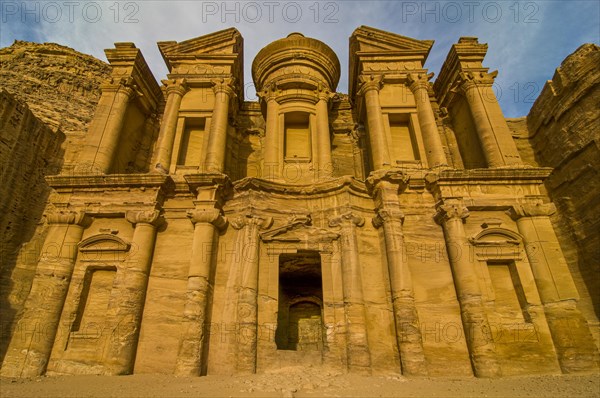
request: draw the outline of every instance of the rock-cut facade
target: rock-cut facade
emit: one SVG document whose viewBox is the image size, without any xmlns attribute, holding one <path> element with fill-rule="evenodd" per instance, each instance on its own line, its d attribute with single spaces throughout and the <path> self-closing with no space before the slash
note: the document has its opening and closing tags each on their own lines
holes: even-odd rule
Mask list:
<svg viewBox="0 0 600 398">
<path fill-rule="evenodd" d="M 7 347 L 1 370 L 3 376 L 26 377 L 39 375 L 160 373 L 189 375 L 258 373 L 293 365 L 322 366 L 342 372 L 420 376 L 472 375 L 483 377 L 586 371 L 598 369 L 598 350 L 586 318 L 580 310 L 580 296 L 550 217 L 556 210 L 543 185 L 554 169 L 525 164 L 492 88 L 496 74 L 482 64 L 488 47 L 472 37 L 464 37 L 452 46 L 434 84 L 424 64 L 434 43 L 362 26 L 349 38 L 349 94 L 336 93 L 341 69 L 337 54 L 323 42 L 295 32 L 264 47 L 252 61 L 252 77 L 258 100 L 245 101 L 243 38 L 234 28 L 183 41 L 157 43 L 170 73 L 160 83 L 154 78 L 140 50 L 131 43 L 117 43 L 105 52 L 112 69 L 85 137 L 58 174 L 45 177 L 51 191 L 44 213 L 45 234 L 31 285 Z"/>
</svg>

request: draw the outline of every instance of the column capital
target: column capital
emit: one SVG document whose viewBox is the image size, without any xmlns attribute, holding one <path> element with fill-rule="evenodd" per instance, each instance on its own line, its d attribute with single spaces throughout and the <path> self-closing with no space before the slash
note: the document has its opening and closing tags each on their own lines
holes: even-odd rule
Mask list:
<svg viewBox="0 0 600 398">
<path fill-rule="evenodd" d="M 429 85 L 430 87 L 429 81 L 431 77 L 432 79 L 434 72 L 427 74 L 423 72 L 421 73 L 411 73 L 407 75 L 407 84 L 409 88 L 413 93 L 420 89 L 424 89 L 429 90 Z"/>
<path fill-rule="evenodd" d="M 91 222 L 91 218 L 82 211 L 64 210 L 50 210 L 45 214 L 48 224 L 57 224 L 74 225 L 78 225 L 83 227 L 87 227 Z"/>
<path fill-rule="evenodd" d="M 521 204 L 513 205 L 506 213 L 515 221 L 523 217 L 538 217 L 543 216 L 548 217 L 556 212 L 556 208 L 554 203 L 525 203 Z"/>
<path fill-rule="evenodd" d="M 160 216 L 160 211 L 155 209 L 156 210 L 131 210 L 126 212 L 125 218 L 131 223 L 135 225 L 138 224 L 149 224 L 156 227 L 161 224 L 163 220 Z"/>
<path fill-rule="evenodd" d="M 314 91 L 315 93 L 316 98 L 317 96 L 317 102 L 320 101 L 324 101 L 329 104 L 330 99 L 334 97 L 336 93 L 332 93 L 329 89 L 325 87 L 320 86 Z"/>
<path fill-rule="evenodd" d="M 282 90 L 281 90 L 277 87 L 276 83 L 271 83 L 269 84 L 264 86 L 263 89 L 258 92 L 257 91 L 257 96 L 263 101 L 265 102 L 276 101 L 277 97 L 278 97 L 282 94 Z"/>
<path fill-rule="evenodd" d="M 258 214 L 251 211 L 239 216 L 230 222 L 233 228 L 239 230 L 247 226 L 256 226 L 259 230 L 263 230 L 269 228 L 273 223 L 273 218 L 269 216 L 265 215 Z"/>
<path fill-rule="evenodd" d="M 130 100 L 141 94 L 141 93 L 133 77 L 129 76 L 130 77 L 111 77 L 105 82 L 100 86 L 101 92 L 111 92 L 125 94 Z"/>
<path fill-rule="evenodd" d="M 235 89 L 235 78 L 221 78 L 212 80 L 213 86 L 212 88 L 215 94 L 221 93 L 225 93 L 231 98 L 236 96 Z"/>
<path fill-rule="evenodd" d="M 376 190 L 377 190 L 382 182 L 387 182 L 396 185 L 401 189 L 406 186 L 409 180 L 409 176 L 405 174 L 400 170 L 394 169 L 379 169 L 371 172 L 367 178 L 365 182 L 368 191 L 372 194 Z"/>
<path fill-rule="evenodd" d="M 379 91 L 383 85 L 383 76 L 379 75 L 360 75 L 358 78 L 359 82 L 359 86 L 358 95 L 365 95 L 368 91 L 373 90 Z"/>
<path fill-rule="evenodd" d="M 330 227 L 343 227 L 354 226 L 362 227 L 364 224 L 364 219 L 362 216 L 358 215 L 351 211 L 347 211 L 347 212 L 340 215 L 330 218 L 328 223 Z"/>
<path fill-rule="evenodd" d="M 470 89 L 476 87 L 491 87 L 498 73 L 499 72 L 495 71 L 490 73 L 486 72 L 460 72 L 458 78 L 456 82 L 456 86 L 459 91 L 465 92 Z"/>
<path fill-rule="evenodd" d="M 385 223 L 389 223 L 395 221 L 400 221 L 401 225 L 404 221 L 405 215 L 399 208 L 384 208 L 377 210 L 377 215 L 372 219 L 372 223 L 375 228 L 379 228 L 385 224 Z"/>
<path fill-rule="evenodd" d="M 462 200 L 447 200 L 437 205 L 437 211 L 434 217 L 435 222 L 441 225 L 447 221 L 453 219 L 458 219 L 464 223 L 466 219 L 470 214 L 467 208 L 463 203 Z"/>
<path fill-rule="evenodd" d="M 160 82 L 167 88 L 165 90 L 168 97 L 171 93 L 183 96 L 189 89 L 187 84 L 187 80 L 184 78 L 179 79 L 165 79 Z"/>
<path fill-rule="evenodd" d="M 190 219 L 191 222 L 195 225 L 199 223 L 202 224 L 211 224 L 221 231 L 225 229 L 228 222 L 226 218 L 222 216 L 221 211 L 217 209 L 194 209 L 187 211 L 187 215 Z"/>
</svg>

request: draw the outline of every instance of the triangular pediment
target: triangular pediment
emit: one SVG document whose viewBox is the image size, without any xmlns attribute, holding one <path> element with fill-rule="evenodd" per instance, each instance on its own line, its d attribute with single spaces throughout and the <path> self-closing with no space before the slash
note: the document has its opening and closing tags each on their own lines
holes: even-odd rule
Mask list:
<svg viewBox="0 0 600 398">
<path fill-rule="evenodd" d="M 170 60 L 184 57 L 203 56 L 209 57 L 236 56 L 242 53 L 243 49 L 243 39 L 239 31 L 233 27 L 223 30 L 180 42 L 173 41 L 157 42 L 160 51 L 168 67 L 170 64 Z"/>
<path fill-rule="evenodd" d="M 396 52 L 400 51 L 421 52 L 428 54 L 434 42 L 433 40 L 420 40 L 381 30 L 366 26 L 361 26 L 354 31 L 351 37 L 351 45 L 353 52 L 357 51 L 364 52 Z"/>
</svg>

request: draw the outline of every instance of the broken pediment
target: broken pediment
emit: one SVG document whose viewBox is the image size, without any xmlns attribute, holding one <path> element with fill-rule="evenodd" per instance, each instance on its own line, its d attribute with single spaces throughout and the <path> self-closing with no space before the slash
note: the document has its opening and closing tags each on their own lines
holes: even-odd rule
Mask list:
<svg viewBox="0 0 600 398">
<path fill-rule="evenodd" d="M 171 41 L 159 42 L 158 47 L 170 72 L 176 61 L 181 60 L 200 59 L 205 61 L 208 60 L 238 59 L 241 63 L 243 51 L 243 38 L 237 29 L 233 28 L 223 30 L 181 42 Z"/>
<path fill-rule="evenodd" d="M 355 95 L 359 84 L 358 79 L 363 74 L 378 74 L 385 73 L 389 79 L 399 74 L 405 80 L 407 72 L 413 73 L 421 70 L 433 45 L 434 40 L 419 40 L 365 26 L 361 26 L 354 31 L 350 39 L 349 64 L 350 68 L 349 85 L 349 94 L 352 99 Z"/>
<path fill-rule="evenodd" d="M 426 58 L 434 42 L 433 40 L 420 40 L 392 33 L 366 26 L 361 26 L 354 31 L 350 39 L 351 57 L 356 51 L 365 52 L 414 52 L 423 53 Z"/>
</svg>

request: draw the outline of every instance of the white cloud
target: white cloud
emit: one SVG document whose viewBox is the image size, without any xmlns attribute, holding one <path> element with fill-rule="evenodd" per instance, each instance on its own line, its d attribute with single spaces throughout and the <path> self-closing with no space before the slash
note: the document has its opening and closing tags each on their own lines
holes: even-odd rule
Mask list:
<svg viewBox="0 0 600 398">
<path fill-rule="evenodd" d="M 559 2 L 451 1 L 438 2 L 382 1 L 228 1 L 71 1 L 28 1 L 26 6 L 29 13 L 23 13 L 23 2 L 2 0 L 1 4 L 0 45 L 7 46 L 15 39 L 57 42 L 105 60 L 103 49 L 112 47 L 113 42 L 132 41 L 141 49 L 157 79 L 165 78 L 167 71 L 156 45 L 158 41 L 172 40 L 181 41 L 233 26 L 240 30 L 244 38 L 245 83 L 251 82 L 250 67 L 255 54 L 265 45 L 294 31 L 322 40 L 336 51 L 342 66 L 342 77 L 337 90 L 347 92 L 348 54 L 348 39 L 354 29 L 363 24 L 420 39 L 432 39 L 436 41 L 427 63 L 428 69 L 438 73 L 450 47 L 461 36 L 476 36 L 490 45 L 485 65 L 501 71 L 497 83 L 504 89 L 500 101 L 506 116 L 525 115 L 532 104 L 514 100 L 510 86 L 515 83 L 522 85 L 531 81 L 541 84 L 550 77 L 563 58 L 585 41 L 598 41 L 598 2 L 573 1 L 565 5 Z M 61 17 L 57 18 L 56 9 L 60 10 Z M 40 22 L 34 21 L 37 12 Z"/>
</svg>

